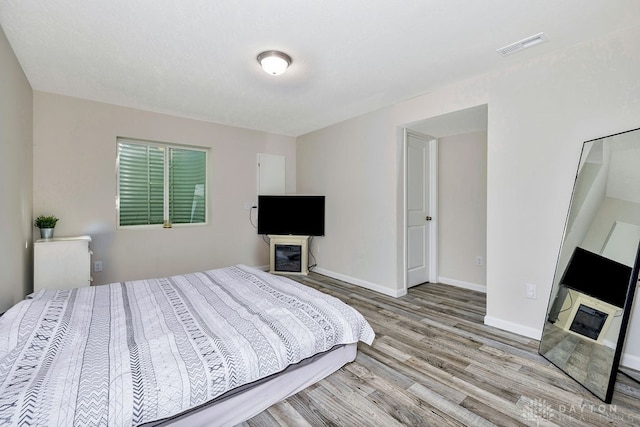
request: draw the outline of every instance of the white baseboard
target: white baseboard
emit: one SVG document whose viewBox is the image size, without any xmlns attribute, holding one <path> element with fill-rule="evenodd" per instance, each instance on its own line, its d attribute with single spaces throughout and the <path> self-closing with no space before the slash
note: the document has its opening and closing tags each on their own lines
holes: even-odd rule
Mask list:
<svg viewBox="0 0 640 427">
<path fill-rule="evenodd" d="M 496 317 L 484 316 L 484 324 L 490 326 L 520 335 L 539 341 L 542 336 L 542 330 L 525 326 L 495 318 Z M 640 357 L 627 353 L 623 353 L 620 362 L 620 366 L 640 371 Z"/>
<path fill-rule="evenodd" d="M 438 282 L 441 283 L 454 286 L 479 292 L 486 293 L 486 286 L 454 279 L 438 276 Z"/>
<path fill-rule="evenodd" d="M 317 267 L 313 270 L 320 274 L 339 280 L 360 286 L 364 288 L 378 292 L 395 298 L 406 295 L 406 290 L 399 290 L 395 291 L 377 284 L 348 276 L 321 268 Z M 494 327 L 533 339 L 540 340 L 542 334 L 542 330 L 525 326 L 488 316 L 484 316 L 484 324 Z M 443 277 L 439 277 L 437 282 L 486 293 L 486 286 L 456 280 Z M 621 359 L 620 365 L 624 367 L 636 370 L 640 370 L 640 357 L 624 353 Z M 269 266 L 257 267 L 268 271 Z"/>
<path fill-rule="evenodd" d="M 328 270 L 318 267 L 314 267 L 313 271 L 326 276 L 360 286 L 364 288 L 378 292 L 382 294 L 396 298 L 406 295 L 406 289 L 395 290 L 384 287 L 378 284 L 366 281 L 345 275 Z"/>
<path fill-rule="evenodd" d="M 626 353 L 623 353 L 621 359 L 620 364 L 623 368 L 624 367 L 640 371 L 640 357 Z"/>
<path fill-rule="evenodd" d="M 488 316 L 485 316 L 484 321 L 485 325 L 496 327 L 503 330 L 521 335 L 533 339 L 540 340 L 542 335 L 542 331 L 535 328 L 526 327 L 521 325 Z M 640 371 L 640 357 L 626 353 L 623 353 L 621 358 L 620 365 L 623 367 Z"/>
<path fill-rule="evenodd" d="M 511 322 L 506 321 L 485 315 L 484 320 L 484 324 L 490 326 L 496 327 L 497 328 L 533 339 L 540 340 L 542 334 L 542 330 L 525 326 Z"/>
</svg>

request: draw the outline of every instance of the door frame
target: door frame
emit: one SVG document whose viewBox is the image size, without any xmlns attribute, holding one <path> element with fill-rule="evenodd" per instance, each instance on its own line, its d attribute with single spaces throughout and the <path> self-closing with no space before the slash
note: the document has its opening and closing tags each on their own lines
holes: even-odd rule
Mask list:
<svg viewBox="0 0 640 427">
<path fill-rule="evenodd" d="M 437 190 L 438 186 L 437 178 L 438 174 L 438 142 L 437 138 L 411 130 L 403 128 L 403 199 L 403 239 L 404 243 L 403 248 L 403 288 L 402 293 L 406 295 L 408 288 L 408 176 L 408 136 L 429 141 L 429 196 L 430 212 L 433 219 L 429 223 L 429 239 L 428 246 L 429 250 L 428 265 L 429 272 L 428 277 L 429 282 L 433 283 L 437 282 L 438 274 L 437 268 L 438 262 L 437 244 L 438 240 L 437 232 L 438 216 L 437 202 L 438 198 Z"/>
</svg>

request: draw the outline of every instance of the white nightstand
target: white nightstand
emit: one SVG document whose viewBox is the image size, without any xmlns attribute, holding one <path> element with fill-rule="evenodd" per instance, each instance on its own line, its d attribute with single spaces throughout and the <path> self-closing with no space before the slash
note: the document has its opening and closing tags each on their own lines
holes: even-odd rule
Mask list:
<svg viewBox="0 0 640 427">
<path fill-rule="evenodd" d="M 91 286 L 91 251 L 89 245 L 91 241 L 90 235 L 73 237 L 46 239 L 37 240 L 34 245 L 34 292 L 44 289 L 53 289 L 57 290 Z"/>
</svg>

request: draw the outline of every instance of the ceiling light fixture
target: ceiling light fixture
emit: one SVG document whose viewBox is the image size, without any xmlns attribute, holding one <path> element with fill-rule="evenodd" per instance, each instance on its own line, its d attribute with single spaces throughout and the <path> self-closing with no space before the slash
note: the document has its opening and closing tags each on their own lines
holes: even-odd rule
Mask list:
<svg viewBox="0 0 640 427">
<path fill-rule="evenodd" d="M 279 51 L 272 50 L 260 53 L 257 57 L 257 59 L 260 64 L 265 72 L 272 75 L 279 75 L 285 72 L 288 67 L 292 61 L 291 57 L 284 53 Z"/>
</svg>

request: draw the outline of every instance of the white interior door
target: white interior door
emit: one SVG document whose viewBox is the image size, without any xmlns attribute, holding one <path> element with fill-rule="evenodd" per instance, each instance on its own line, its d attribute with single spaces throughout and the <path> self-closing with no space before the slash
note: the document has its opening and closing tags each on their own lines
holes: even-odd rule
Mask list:
<svg viewBox="0 0 640 427">
<path fill-rule="evenodd" d="M 407 273 L 407 286 L 411 287 L 429 281 L 430 229 L 431 222 L 430 209 L 430 153 L 429 140 L 407 133 Z"/>
<path fill-rule="evenodd" d="M 258 153 L 257 175 L 258 179 L 258 195 L 270 195 L 285 194 L 285 156 L 272 154 Z"/>
</svg>

